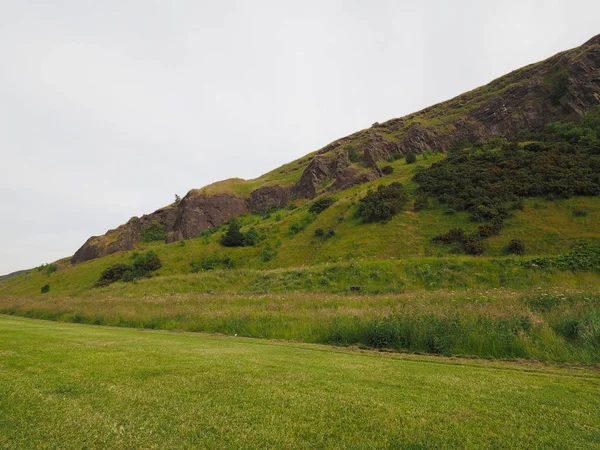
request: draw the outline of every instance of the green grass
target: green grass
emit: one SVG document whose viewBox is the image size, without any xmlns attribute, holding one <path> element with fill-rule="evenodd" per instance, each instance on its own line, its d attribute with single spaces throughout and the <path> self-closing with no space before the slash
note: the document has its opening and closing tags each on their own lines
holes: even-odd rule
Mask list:
<svg viewBox="0 0 600 450">
<path fill-rule="evenodd" d="M 511 363 L 492 363 L 338 350 L 326 347 L 262 341 L 252 339 L 50 323 L 24 319 L 0 317 L 0 447 L 5 448 L 461 448 L 550 448 L 583 449 L 600 448 L 600 377 L 597 371 Z"/>
<path fill-rule="evenodd" d="M 511 359 L 518 358 L 565 363 L 600 364 L 600 296 L 597 289 L 588 286 L 586 290 L 578 289 L 510 291 L 505 289 L 413 291 L 399 295 L 348 295 L 283 293 L 256 295 L 182 294 L 117 297 L 105 294 L 81 297 L 33 296 L 0 297 L 0 313 L 50 320 L 126 327 L 220 333 L 251 337 L 341 345 L 359 345 L 367 347 L 447 355 Z"/>
</svg>

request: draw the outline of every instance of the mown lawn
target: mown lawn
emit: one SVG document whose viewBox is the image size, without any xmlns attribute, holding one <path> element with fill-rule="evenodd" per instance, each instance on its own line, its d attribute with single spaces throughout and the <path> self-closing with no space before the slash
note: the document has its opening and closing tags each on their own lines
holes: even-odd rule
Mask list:
<svg viewBox="0 0 600 450">
<path fill-rule="evenodd" d="M 75 324 L 63 324 L 2 316 L 0 320 L 0 447 L 5 448 L 433 448 L 600 448 L 600 375 L 599 371 L 527 364 L 473 361 L 341 350 L 328 347 L 174 332 L 133 330 Z"/>
</svg>

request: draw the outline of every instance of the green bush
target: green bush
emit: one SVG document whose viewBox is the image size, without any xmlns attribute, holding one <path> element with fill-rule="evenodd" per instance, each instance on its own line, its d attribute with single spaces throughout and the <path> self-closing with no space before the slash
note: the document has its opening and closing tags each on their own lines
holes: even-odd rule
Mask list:
<svg viewBox="0 0 600 450">
<path fill-rule="evenodd" d="M 412 152 L 408 152 L 410 153 L 407 153 L 405 159 L 407 164 L 412 164 L 416 162 L 416 154 Z"/>
<path fill-rule="evenodd" d="M 243 246 L 254 246 L 258 243 L 259 239 L 259 236 L 255 228 L 251 227 L 243 236 Z"/>
<path fill-rule="evenodd" d="M 309 212 L 313 214 L 318 214 L 322 212 L 326 209 L 330 207 L 337 200 L 333 197 L 322 197 L 313 202 L 313 203 L 309 208 Z"/>
<path fill-rule="evenodd" d="M 385 222 L 389 220 L 394 216 L 403 210 L 409 198 L 403 186 L 400 183 L 396 182 L 386 186 L 382 185 L 375 190 L 369 190 L 365 196 L 359 200 L 359 204 L 358 215 L 362 218 L 364 222 Z"/>
<path fill-rule="evenodd" d="M 50 290 L 50 285 L 48 284 L 46 284 L 42 286 L 40 290 L 41 294 L 45 294 L 49 292 Z"/>
<path fill-rule="evenodd" d="M 214 254 L 208 255 L 201 259 L 190 263 L 192 273 L 197 273 L 203 271 L 207 271 L 214 270 L 218 268 L 225 268 L 227 269 L 234 268 L 236 264 L 233 258 L 229 255 L 225 254 L 213 253 Z"/>
<path fill-rule="evenodd" d="M 47 275 L 49 275 L 57 271 L 58 270 L 58 266 L 55 264 L 47 264 L 44 269 L 44 273 Z"/>
<path fill-rule="evenodd" d="M 321 228 L 317 228 L 314 233 L 316 237 L 321 237 L 325 236 L 325 231 Z"/>
<path fill-rule="evenodd" d="M 288 230 L 288 234 L 292 236 L 299 233 L 305 229 L 309 225 L 316 220 L 316 215 L 309 213 L 303 217 L 300 221 L 298 221 L 291 223 Z"/>
<path fill-rule="evenodd" d="M 117 281 L 130 282 L 136 279 L 148 277 L 155 271 L 162 267 L 162 263 L 157 255 L 154 251 L 149 251 L 145 253 L 139 253 L 135 252 L 132 256 L 133 261 L 131 265 L 120 263 L 115 264 L 104 270 L 94 286 L 99 287 L 106 286 Z"/>
<path fill-rule="evenodd" d="M 151 223 L 146 225 L 141 228 L 141 235 L 143 242 L 164 241 L 166 238 L 165 226 L 161 224 L 156 220 Z"/>
<path fill-rule="evenodd" d="M 100 287 L 105 286 L 114 282 L 121 281 L 123 277 L 124 273 L 131 270 L 131 266 L 126 264 L 121 263 L 117 263 L 109 267 L 103 271 L 100 277 L 96 283 L 95 287 Z"/>
<path fill-rule="evenodd" d="M 394 168 L 391 166 L 387 165 L 383 167 L 382 167 L 381 171 L 383 174 L 384 175 L 389 175 L 393 173 L 394 172 Z"/>
<path fill-rule="evenodd" d="M 345 149 L 348 155 L 349 160 L 354 163 L 356 163 L 360 162 L 360 157 L 358 153 L 354 147 L 350 145 L 349 145 L 345 147 Z"/>
<path fill-rule="evenodd" d="M 414 207 L 414 211 L 419 211 L 424 210 L 429 208 L 429 198 L 427 195 L 421 194 L 415 198 Z"/>
<path fill-rule="evenodd" d="M 522 240 L 514 239 L 509 242 L 509 243 L 505 249 L 506 253 L 512 254 L 523 255 L 525 252 L 525 245 Z"/>
<path fill-rule="evenodd" d="M 470 255 L 481 255 L 484 251 L 484 247 L 480 239 L 476 237 L 471 236 L 465 241 L 464 248 L 466 253 Z"/>
<path fill-rule="evenodd" d="M 221 245 L 228 247 L 242 247 L 244 244 L 244 236 L 240 229 L 240 222 L 236 219 L 232 219 L 229 224 L 228 228 L 226 232 L 221 239 Z"/>
<path fill-rule="evenodd" d="M 234 247 L 255 246 L 259 242 L 260 238 L 255 228 L 251 228 L 245 233 L 240 232 L 240 222 L 236 219 L 232 219 L 229 224 L 227 231 L 222 237 L 220 241 L 221 245 L 228 247 Z"/>
</svg>

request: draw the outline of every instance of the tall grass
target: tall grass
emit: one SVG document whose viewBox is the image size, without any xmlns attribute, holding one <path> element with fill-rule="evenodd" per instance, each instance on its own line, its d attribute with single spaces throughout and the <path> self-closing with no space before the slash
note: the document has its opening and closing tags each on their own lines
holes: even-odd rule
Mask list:
<svg viewBox="0 0 600 450">
<path fill-rule="evenodd" d="M 521 292 L 500 289 L 455 291 L 443 290 L 434 292 L 420 291 L 394 295 L 277 294 L 252 295 L 180 294 L 126 298 L 106 296 L 92 297 L 0 297 L 0 313 L 50 320 L 154 329 L 194 331 L 347 346 L 355 345 L 381 349 L 447 355 L 473 356 L 485 358 L 524 358 L 565 363 L 600 364 L 600 294 L 577 290 L 543 291 L 537 289 Z"/>
</svg>

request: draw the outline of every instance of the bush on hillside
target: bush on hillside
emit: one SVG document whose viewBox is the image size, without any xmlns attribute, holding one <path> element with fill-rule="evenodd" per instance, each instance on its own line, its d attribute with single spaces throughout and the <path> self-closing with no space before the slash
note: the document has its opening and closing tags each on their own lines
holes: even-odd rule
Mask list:
<svg viewBox="0 0 600 450">
<path fill-rule="evenodd" d="M 120 263 L 114 264 L 103 271 L 96 283 L 94 287 L 102 287 L 118 281 L 129 282 L 139 278 L 151 277 L 151 273 L 161 268 L 162 263 L 157 255 L 154 251 L 150 251 L 140 254 L 136 252 L 132 255 L 133 261 L 131 265 Z"/>
<path fill-rule="evenodd" d="M 240 232 L 240 222 L 236 219 L 232 219 L 229 223 L 227 230 L 220 240 L 221 245 L 228 247 L 237 247 L 254 246 L 260 241 L 260 236 L 254 227 L 250 228 L 246 233 Z"/>
<path fill-rule="evenodd" d="M 192 273 L 197 273 L 203 271 L 207 271 L 214 270 L 220 268 L 230 269 L 235 267 L 236 263 L 234 259 L 230 255 L 217 253 L 213 253 L 190 263 Z"/>
<path fill-rule="evenodd" d="M 383 175 L 389 175 L 393 173 L 394 172 L 394 168 L 391 166 L 387 165 L 383 167 L 382 167 L 381 171 Z"/>
<path fill-rule="evenodd" d="M 236 219 L 232 219 L 229 224 L 227 230 L 221 239 L 221 245 L 228 247 L 242 247 L 244 244 L 244 236 L 240 229 L 240 222 Z"/>
<path fill-rule="evenodd" d="M 309 212 L 313 214 L 318 214 L 322 212 L 326 209 L 330 207 L 337 200 L 333 197 L 322 197 L 313 202 L 313 203 L 309 208 Z"/>
<path fill-rule="evenodd" d="M 522 240 L 514 239 L 509 242 L 509 243 L 505 249 L 506 253 L 519 255 L 523 255 L 525 252 L 525 245 Z"/>
<path fill-rule="evenodd" d="M 161 224 L 156 220 L 151 223 L 146 225 L 141 228 L 141 235 L 143 242 L 164 241 L 166 238 L 165 226 Z"/>
<path fill-rule="evenodd" d="M 42 286 L 40 290 L 41 294 L 45 294 L 49 292 L 50 288 L 50 285 L 48 284 L 46 284 Z"/>
<path fill-rule="evenodd" d="M 416 162 L 416 154 L 412 152 L 408 152 L 410 153 L 407 153 L 405 159 L 407 164 L 411 164 Z"/>
<path fill-rule="evenodd" d="M 376 190 L 369 190 L 365 196 L 359 200 L 359 206 L 358 213 L 364 222 L 385 222 L 389 220 L 394 216 L 403 210 L 409 198 L 407 193 L 402 184 L 395 182 L 387 186 L 383 185 L 379 186 Z"/>
<path fill-rule="evenodd" d="M 349 160 L 354 163 L 356 163 L 360 162 L 360 157 L 358 153 L 354 147 L 350 145 L 349 145 L 345 147 L 345 149 L 348 155 Z"/>
</svg>

